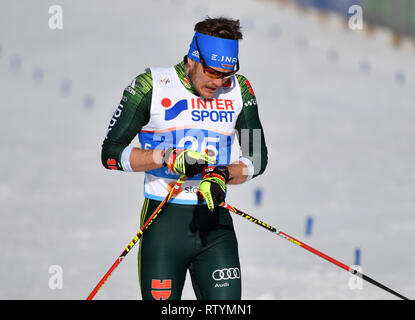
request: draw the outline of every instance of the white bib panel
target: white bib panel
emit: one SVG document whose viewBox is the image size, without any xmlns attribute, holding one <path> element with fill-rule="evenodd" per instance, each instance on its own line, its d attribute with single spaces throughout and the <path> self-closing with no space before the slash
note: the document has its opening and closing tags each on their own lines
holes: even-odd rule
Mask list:
<svg viewBox="0 0 415 320">
<path fill-rule="evenodd" d="M 181 82 L 174 67 L 168 68 L 151 68 L 153 83 L 153 89 L 149 123 L 141 129 L 139 137 L 143 149 L 166 149 L 170 147 L 182 149 L 192 149 L 199 152 L 207 149 L 216 156 L 217 164 L 227 165 L 230 161 L 232 144 L 234 136 L 235 123 L 242 109 L 242 99 L 239 84 L 235 76 L 231 76 L 229 86 L 220 87 L 212 99 L 203 99 L 193 94 L 186 89 Z M 179 177 L 166 168 L 146 171 L 144 191 L 146 197 L 162 201 Z M 183 182 L 181 192 L 170 202 L 184 204 L 197 204 L 196 192 L 201 178 L 200 174 Z"/>
</svg>

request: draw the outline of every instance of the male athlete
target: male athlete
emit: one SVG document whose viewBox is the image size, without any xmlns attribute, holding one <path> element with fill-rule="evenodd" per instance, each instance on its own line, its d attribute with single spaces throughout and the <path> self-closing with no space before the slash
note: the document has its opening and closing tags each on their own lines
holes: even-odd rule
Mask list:
<svg viewBox="0 0 415 320">
<path fill-rule="evenodd" d="M 171 199 L 163 214 L 146 230 L 140 243 L 138 259 L 139 280 L 143 299 L 180 299 L 188 269 L 197 299 L 241 299 L 241 273 L 237 242 L 230 213 L 220 205 L 225 200 L 227 184 L 241 184 L 261 174 L 265 169 L 267 162 L 267 149 L 257 109 L 257 104 L 253 89 L 247 79 L 239 73 L 238 44 L 242 37 L 239 21 L 223 18 L 208 18 L 195 25 L 195 33 L 186 56 L 182 62 L 170 68 L 153 68 L 137 76 L 125 90 L 121 101 L 111 120 L 102 148 L 102 163 L 106 168 L 133 172 L 145 172 L 144 189 L 145 198 L 141 213 L 141 225 L 145 222 L 181 175 L 186 175 L 189 179 L 182 185 L 181 192 Z M 231 163 L 231 146 L 236 131 L 241 150 L 239 159 Z M 134 147 L 129 144 L 138 133 L 141 148 Z"/>
</svg>

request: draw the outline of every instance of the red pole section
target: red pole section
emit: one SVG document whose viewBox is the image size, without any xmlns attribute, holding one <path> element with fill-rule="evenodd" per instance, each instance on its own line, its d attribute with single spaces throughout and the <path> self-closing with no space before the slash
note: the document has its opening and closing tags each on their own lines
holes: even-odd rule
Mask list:
<svg viewBox="0 0 415 320">
<path fill-rule="evenodd" d="M 92 291 L 86 299 L 87 300 L 92 300 L 94 297 L 116 268 L 128 253 L 139 240 L 142 236 L 144 231 L 149 228 L 151 224 L 165 208 L 170 200 L 172 198 L 179 192 L 181 184 L 186 181 L 187 177 L 182 175 L 177 181 L 173 187 L 164 199 L 154 211 L 151 215 L 143 225 L 140 230 L 117 259 Z"/>
</svg>

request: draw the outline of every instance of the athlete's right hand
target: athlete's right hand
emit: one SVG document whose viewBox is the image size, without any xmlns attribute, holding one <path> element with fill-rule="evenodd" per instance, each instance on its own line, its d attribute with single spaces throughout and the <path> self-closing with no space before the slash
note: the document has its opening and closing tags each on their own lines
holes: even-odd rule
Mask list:
<svg viewBox="0 0 415 320">
<path fill-rule="evenodd" d="M 172 148 L 168 148 L 165 152 L 162 162 L 164 166 L 176 173 L 184 175 L 188 177 L 192 177 L 197 174 L 201 173 L 206 166 L 212 165 L 216 165 L 216 160 L 205 152 L 197 152 L 193 150 L 183 150 Z"/>
</svg>

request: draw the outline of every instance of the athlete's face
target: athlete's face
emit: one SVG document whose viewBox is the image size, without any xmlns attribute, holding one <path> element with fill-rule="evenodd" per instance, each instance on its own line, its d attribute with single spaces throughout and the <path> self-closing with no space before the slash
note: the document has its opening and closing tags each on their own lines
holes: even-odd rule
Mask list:
<svg viewBox="0 0 415 320">
<path fill-rule="evenodd" d="M 220 78 L 218 79 L 214 79 L 210 77 L 204 73 L 202 64 L 195 61 L 191 59 L 187 59 L 187 64 L 185 65 L 186 71 L 190 78 L 192 82 L 195 89 L 200 96 L 204 98 L 212 98 L 218 89 L 223 86 L 223 84 L 227 81 L 226 77 L 225 79 Z M 221 68 L 215 68 L 215 70 L 223 72 L 229 72 L 229 70 Z"/>
</svg>

